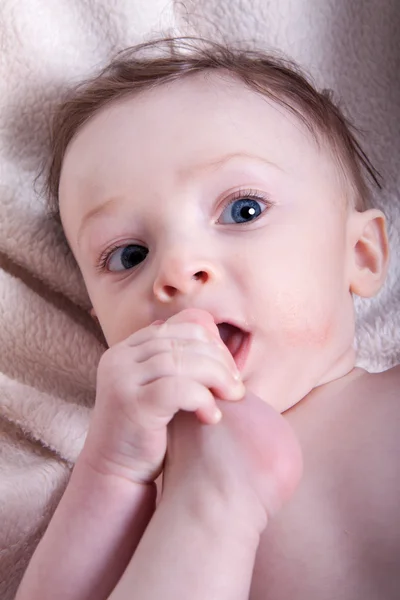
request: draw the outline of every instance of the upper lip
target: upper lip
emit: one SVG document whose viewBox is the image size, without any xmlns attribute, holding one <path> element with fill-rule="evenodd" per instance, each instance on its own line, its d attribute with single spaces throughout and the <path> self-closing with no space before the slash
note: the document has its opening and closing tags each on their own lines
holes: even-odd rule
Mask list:
<svg viewBox="0 0 400 600">
<path fill-rule="evenodd" d="M 223 323 L 234 327 L 238 329 L 244 333 L 245 334 L 249 334 L 250 332 L 237 322 L 229 319 L 225 319 L 221 320 L 215 321 L 215 323 L 217 326 L 223 324 Z"/>
<path fill-rule="evenodd" d="M 197 306 L 188 306 L 187 308 L 191 308 L 195 309 L 204 310 L 209 313 L 212 317 L 214 321 L 215 325 L 219 325 L 223 323 L 233 326 L 239 329 L 245 333 L 245 334 L 249 334 L 250 332 L 245 322 L 240 319 L 236 319 L 228 317 L 221 316 L 217 311 L 210 310 L 210 309 Z M 169 315 L 162 318 L 163 320 L 167 320 L 171 315 Z"/>
<path fill-rule="evenodd" d="M 232 318 L 217 317 L 212 314 L 214 313 L 209 313 L 213 316 L 215 324 L 218 325 L 225 323 L 229 325 L 233 326 L 239 329 L 245 333 L 250 333 L 249 331 L 243 323 L 239 320 L 231 319 Z"/>
</svg>

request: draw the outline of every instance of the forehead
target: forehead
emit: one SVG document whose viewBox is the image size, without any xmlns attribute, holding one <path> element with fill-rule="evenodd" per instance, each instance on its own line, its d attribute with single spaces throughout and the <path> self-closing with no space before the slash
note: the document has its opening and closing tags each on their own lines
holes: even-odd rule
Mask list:
<svg viewBox="0 0 400 600">
<path fill-rule="evenodd" d="M 60 208 L 63 213 L 62 201 L 64 196 L 81 196 L 79 212 L 85 211 L 98 201 L 98 191 L 103 196 L 114 195 L 126 186 L 154 185 L 159 181 L 176 183 L 201 171 L 200 167 L 229 154 L 250 154 L 259 156 L 279 166 L 282 170 L 303 176 L 318 164 L 319 170 L 332 171 L 332 159 L 321 148 L 301 121 L 284 107 L 255 92 L 233 77 L 222 73 L 200 73 L 178 81 L 167 83 L 115 102 L 104 108 L 82 127 L 68 147 L 64 160 L 60 183 Z"/>
</svg>

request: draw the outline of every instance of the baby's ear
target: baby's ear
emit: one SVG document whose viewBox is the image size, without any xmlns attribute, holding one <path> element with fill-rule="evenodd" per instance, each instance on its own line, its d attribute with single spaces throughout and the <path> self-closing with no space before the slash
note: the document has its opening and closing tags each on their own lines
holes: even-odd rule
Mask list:
<svg viewBox="0 0 400 600">
<path fill-rule="evenodd" d="M 379 291 L 385 280 L 388 268 L 389 258 L 389 248 L 385 216 L 380 210 L 370 209 L 363 212 L 354 211 L 349 218 L 349 233 L 351 246 L 350 287 L 351 292 L 362 297 L 372 297 Z"/>
</svg>

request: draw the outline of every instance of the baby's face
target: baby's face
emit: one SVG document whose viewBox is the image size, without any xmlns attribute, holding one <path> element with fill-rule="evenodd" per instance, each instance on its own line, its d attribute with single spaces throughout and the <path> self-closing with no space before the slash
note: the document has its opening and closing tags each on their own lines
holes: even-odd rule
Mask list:
<svg viewBox="0 0 400 600">
<path fill-rule="evenodd" d="M 87 289 L 108 344 L 113 345 L 157 319 L 165 319 L 187 307 L 209 310 L 217 323 L 230 322 L 249 332 L 249 350 L 241 371 L 246 386 L 281 411 L 291 407 L 315 386 L 347 373 L 353 366 L 353 315 L 348 263 L 352 250 L 347 229 L 352 212 L 345 204 L 343 187 L 331 155 L 317 144 L 303 125 L 282 107 L 266 100 L 231 78 L 217 74 L 200 74 L 129 98 L 105 108 L 83 127 L 67 149 L 60 182 L 60 210 L 64 229 L 86 283 Z M 109 258 L 98 265 L 109 250 Z"/>
</svg>

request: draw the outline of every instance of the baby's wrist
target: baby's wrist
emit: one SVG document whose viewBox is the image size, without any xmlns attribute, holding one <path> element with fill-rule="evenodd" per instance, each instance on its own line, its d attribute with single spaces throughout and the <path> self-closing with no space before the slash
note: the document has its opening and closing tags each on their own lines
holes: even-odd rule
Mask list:
<svg viewBox="0 0 400 600">
<path fill-rule="evenodd" d="M 139 457 L 130 456 L 122 442 L 118 444 L 109 439 L 104 439 L 104 436 L 99 434 L 99 428 L 93 427 L 92 431 L 90 428 L 79 460 L 87 463 L 89 467 L 100 475 L 110 478 L 125 480 L 128 484 L 148 486 L 153 487 L 162 470 L 162 461 L 160 461 L 160 466 L 156 466 L 147 462 Z"/>
<path fill-rule="evenodd" d="M 130 490 L 136 490 L 132 493 L 145 494 L 152 493 L 157 494 L 155 479 L 144 480 L 142 477 L 136 477 L 134 471 L 131 469 L 118 468 L 103 456 L 96 446 L 87 440 L 74 469 L 75 472 L 79 468 L 81 479 L 85 477 L 92 482 L 93 486 L 105 487 L 110 486 L 115 488 L 115 486 L 128 489 L 128 495 Z"/>
</svg>

